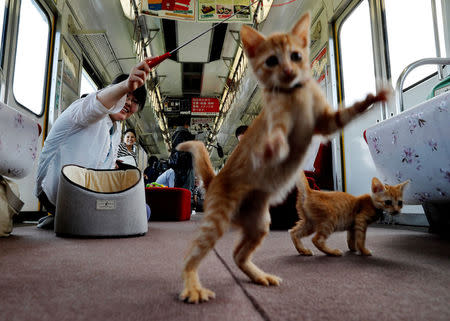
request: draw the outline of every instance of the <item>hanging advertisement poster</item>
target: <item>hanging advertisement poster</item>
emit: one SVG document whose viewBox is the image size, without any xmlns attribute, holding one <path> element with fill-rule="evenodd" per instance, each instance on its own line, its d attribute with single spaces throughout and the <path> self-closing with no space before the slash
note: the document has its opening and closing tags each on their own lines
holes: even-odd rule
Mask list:
<svg viewBox="0 0 450 321">
<path fill-rule="evenodd" d="M 196 98 L 192 98 L 191 103 L 191 112 L 192 116 L 214 116 L 218 114 L 220 105 L 219 100 L 216 98 L 204 97 L 198 97 Z"/>
<path fill-rule="evenodd" d="M 316 79 L 317 82 L 321 83 L 325 78 L 328 72 L 327 68 L 327 45 L 320 50 L 320 52 L 313 59 L 311 63 L 312 75 L 314 79 Z"/>
<path fill-rule="evenodd" d="M 180 20 L 195 21 L 195 14 L 196 0 L 144 0 L 142 2 L 142 6 L 141 13 L 146 14 L 161 18 Z"/>
<path fill-rule="evenodd" d="M 193 117 L 191 118 L 190 129 L 191 133 L 195 134 L 197 140 L 205 140 L 209 135 L 212 131 L 214 124 L 215 117 Z"/>
<path fill-rule="evenodd" d="M 240 12 L 230 19 L 230 21 L 248 22 L 252 21 L 251 7 L 249 7 L 251 0 L 220 0 L 216 1 L 212 0 L 199 0 L 198 3 L 197 15 L 198 13 L 197 21 L 212 21 L 219 22 L 223 20 L 228 18 L 235 13 Z"/>
<path fill-rule="evenodd" d="M 172 98 L 167 98 L 164 100 L 163 107 L 163 111 L 166 115 L 168 117 L 174 117 L 179 115 L 180 114 L 180 110 L 181 104 L 180 99 Z"/>
</svg>

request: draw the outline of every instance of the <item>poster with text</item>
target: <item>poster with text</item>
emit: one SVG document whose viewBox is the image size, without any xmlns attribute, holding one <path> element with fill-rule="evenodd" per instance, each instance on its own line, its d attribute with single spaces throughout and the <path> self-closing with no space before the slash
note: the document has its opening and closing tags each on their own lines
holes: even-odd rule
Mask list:
<svg viewBox="0 0 450 321">
<path fill-rule="evenodd" d="M 191 118 L 190 129 L 191 133 L 195 134 L 197 140 L 205 140 L 212 131 L 214 124 L 215 117 L 193 117 Z"/>
<path fill-rule="evenodd" d="M 251 6 L 250 8 L 251 0 L 221 0 L 217 1 L 211 0 L 199 0 L 198 5 L 197 14 L 198 16 L 197 21 L 208 21 L 219 22 L 224 20 L 236 13 L 229 21 L 240 22 L 252 22 Z"/>
<path fill-rule="evenodd" d="M 218 98 L 204 97 L 198 97 L 196 98 L 192 98 L 191 103 L 191 112 L 192 116 L 214 116 L 218 114 L 219 113 L 220 103 Z"/>
<path fill-rule="evenodd" d="M 145 14 L 151 15 L 160 18 L 179 20 L 195 21 L 196 16 L 195 14 L 196 0 L 143 0 L 143 6 L 141 12 Z"/>
<path fill-rule="evenodd" d="M 311 66 L 313 78 L 317 80 L 317 82 L 321 83 L 325 78 L 328 72 L 327 67 L 327 48 L 326 46 L 316 55 L 318 56 L 314 57 L 311 63 Z"/>
</svg>

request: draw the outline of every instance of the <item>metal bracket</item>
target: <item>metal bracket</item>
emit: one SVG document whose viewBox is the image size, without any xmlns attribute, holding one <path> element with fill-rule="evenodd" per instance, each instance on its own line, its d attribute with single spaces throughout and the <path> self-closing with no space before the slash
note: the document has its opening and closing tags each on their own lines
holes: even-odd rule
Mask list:
<svg viewBox="0 0 450 321">
<path fill-rule="evenodd" d="M 240 39 L 240 31 L 234 30 L 229 30 L 229 31 L 231 34 L 233 38 L 237 43 L 240 46 L 242 46 Z"/>
<path fill-rule="evenodd" d="M 233 60 L 234 62 L 234 57 L 222 57 L 222 59 L 227 68 L 230 70 L 232 66 Z"/>
</svg>

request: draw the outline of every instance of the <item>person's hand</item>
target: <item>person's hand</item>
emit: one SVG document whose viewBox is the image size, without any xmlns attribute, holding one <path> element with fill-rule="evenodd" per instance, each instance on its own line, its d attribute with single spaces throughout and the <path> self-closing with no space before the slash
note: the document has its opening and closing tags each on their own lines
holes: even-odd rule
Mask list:
<svg viewBox="0 0 450 321">
<path fill-rule="evenodd" d="M 130 92 L 131 92 L 144 85 L 146 79 L 151 69 L 148 64 L 148 62 L 154 59 L 150 57 L 145 59 L 136 65 L 131 71 L 128 78 L 127 84 L 129 91 Z"/>
</svg>

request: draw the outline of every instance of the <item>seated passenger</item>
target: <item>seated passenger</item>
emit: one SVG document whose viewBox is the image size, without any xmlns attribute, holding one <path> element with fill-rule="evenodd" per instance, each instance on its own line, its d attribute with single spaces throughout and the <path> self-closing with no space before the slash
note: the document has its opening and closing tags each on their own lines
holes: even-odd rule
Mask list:
<svg viewBox="0 0 450 321">
<path fill-rule="evenodd" d="M 191 203 L 192 213 L 192 214 L 196 214 L 197 211 L 202 213 L 203 209 L 203 204 L 206 191 L 205 190 L 202 185 L 200 180 L 196 177 L 195 180 L 195 185 L 192 191 Z"/>
<path fill-rule="evenodd" d="M 144 171 L 144 181 L 145 185 L 149 184 L 156 181 L 159 175 L 158 166 L 159 166 L 159 162 L 157 157 L 155 156 L 150 156 L 149 160 L 148 161 L 148 166 Z"/>
<path fill-rule="evenodd" d="M 137 150 L 135 145 L 136 141 L 136 133 L 133 128 L 129 128 L 124 132 L 123 143 L 119 144 L 117 157 L 117 161 L 136 167 L 137 167 Z"/>
<path fill-rule="evenodd" d="M 169 187 L 174 187 L 175 183 L 175 172 L 171 167 L 164 172 L 157 178 L 156 183 L 159 184 Z"/>
<path fill-rule="evenodd" d="M 235 135 L 239 142 L 241 140 L 244 134 L 248 128 L 248 126 L 246 125 L 242 125 L 238 127 L 235 131 Z"/>
<path fill-rule="evenodd" d="M 110 169 L 114 167 L 121 135 L 120 122 L 127 119 L 144 106 L 146 98 L 146 90 L 143 85 L 150 71 L 148 63 L 152 58 L 148 58 L 138 64 L 131 70 L 130 75 L 122 75 L 116 78 L 111 85 L 74 102 L 57 118 L 46 139 L 39 159 L 35 194 L 50 215 L 40 219 L 38 227 L 42 228 L 53 229 L 53 221 L 56 208 L 57 194 L 61 168 L 67 164 L 76 164 L 84 167 L 96 169 Z"/>
</svg>

